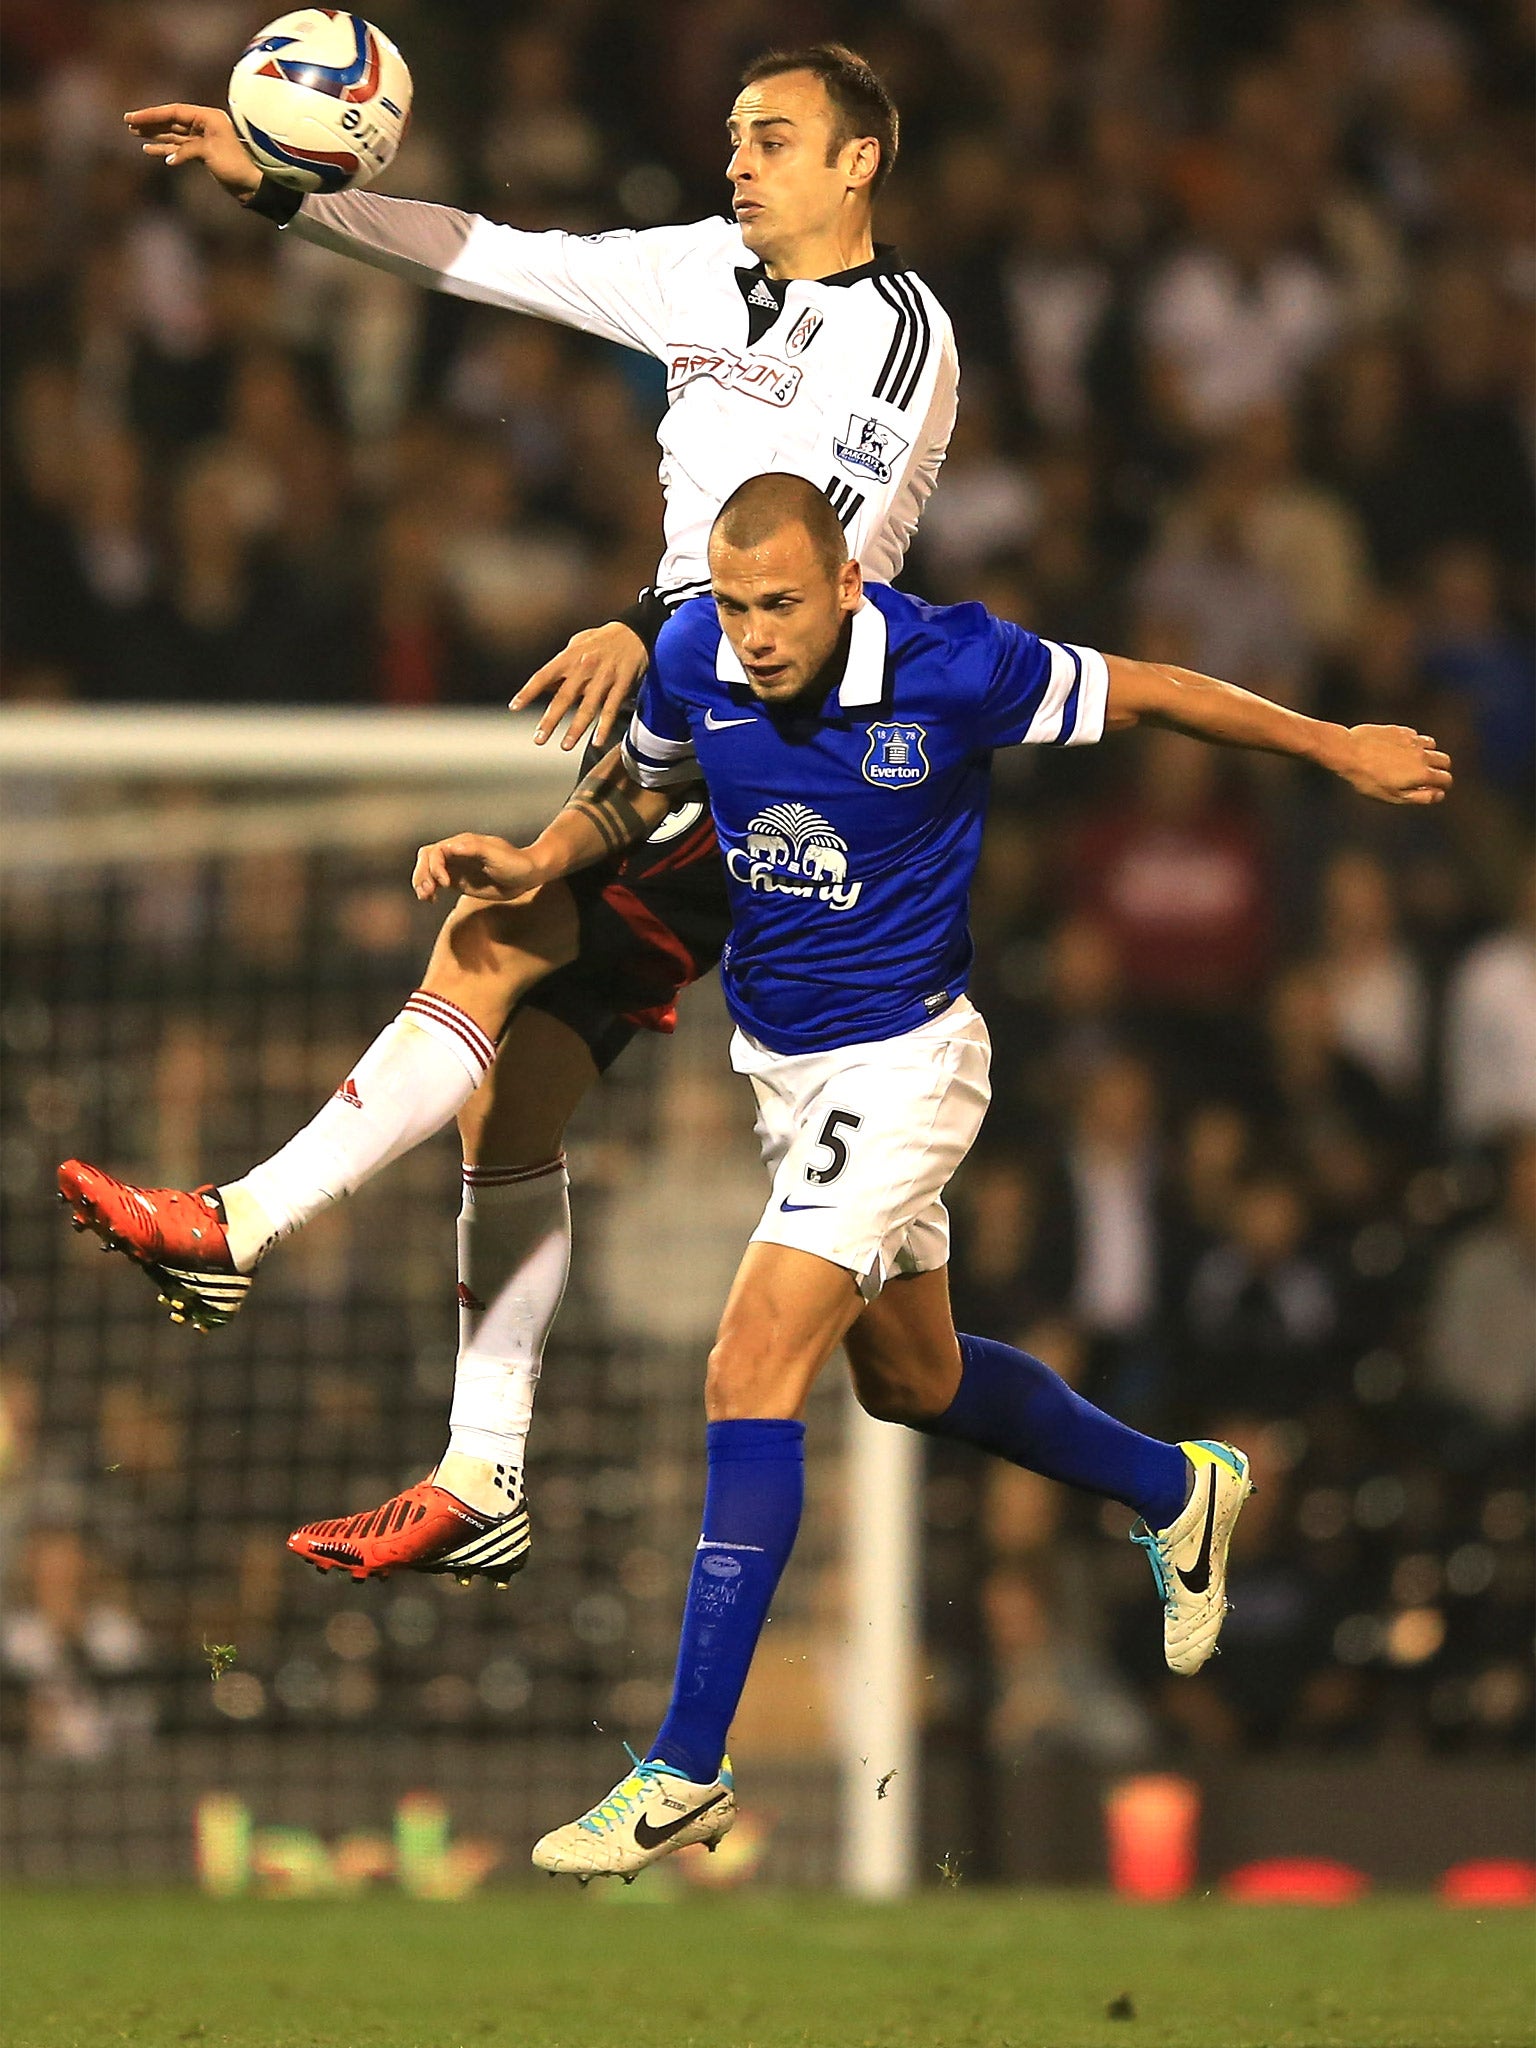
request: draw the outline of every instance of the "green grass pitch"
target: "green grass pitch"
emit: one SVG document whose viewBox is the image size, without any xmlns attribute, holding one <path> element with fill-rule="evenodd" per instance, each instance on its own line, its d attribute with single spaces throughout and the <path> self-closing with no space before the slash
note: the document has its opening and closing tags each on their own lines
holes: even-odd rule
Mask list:
<svg viewBox="0 0 1536 2048">
<path fill-rule="evenodd" d="M 10 1892 L 0 1898 L 0 2040 L 16 2048 L 660 2048 L 1388 2048 L 1524 2048 L 1536 2040 L 1536 1948 L 1524 1913 L 1450 1911 L 1424 1899 L 1389 1899 L 1337 1910 L 1269 1909 L 1208 1902 L 1144 1909 L 1094 1895 L 948 1891 L 890 1907 L 805 1896 L 735 1894 L 652 1904 L 560 1888 L 492 1892 L 453 1906 L 390 1895 L 316 1903 L 205 1900 L 192 1895 Z"/>
</svg>

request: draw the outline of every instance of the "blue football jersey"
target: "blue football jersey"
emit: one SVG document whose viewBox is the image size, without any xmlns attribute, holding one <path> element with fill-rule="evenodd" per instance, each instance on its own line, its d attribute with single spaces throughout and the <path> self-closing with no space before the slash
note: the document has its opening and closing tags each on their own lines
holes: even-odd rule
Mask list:
<svg viewBox="0 0 1536 2048">
<path fill-rule="evenodd" d="M 1095 743 L 1104 729 L 1109 674 L 1102 654 L 1041 639 L 972 603 L 938 608 L 887 586 L 869 583 L 853 620 L 844 676 L 816 709 L 764 706 L 753 696 L 709 598 L 690 600 L 663 628 L 623 747 L 626 768 L 651 789 L 705 780 L 727 874 L 734 925 L 720 966 L 728 1007 L 739 1027 L 773 1051 L 799 1054 L 899 1035 L 945 1009 L 966 987 L 972 958 L 967 899 L 981 844 L 992 750 L 1002 745 Z"/>
</svg>

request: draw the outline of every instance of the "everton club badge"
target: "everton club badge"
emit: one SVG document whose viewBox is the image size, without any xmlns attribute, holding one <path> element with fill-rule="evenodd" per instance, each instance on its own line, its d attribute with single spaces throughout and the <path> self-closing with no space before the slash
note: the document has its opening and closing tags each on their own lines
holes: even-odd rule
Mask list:
<svg viewBox="0 0 1536 2048">
<path fill-rule="evenodd" d="M 869 746 L 862 765 L 863 779 L 879 787 L 904 788 L 920 783 L 929 775 L 930 765 L 924 749 L 925 727 L 910 723 L 880 723 L 869 726 Z"/>
</svg>

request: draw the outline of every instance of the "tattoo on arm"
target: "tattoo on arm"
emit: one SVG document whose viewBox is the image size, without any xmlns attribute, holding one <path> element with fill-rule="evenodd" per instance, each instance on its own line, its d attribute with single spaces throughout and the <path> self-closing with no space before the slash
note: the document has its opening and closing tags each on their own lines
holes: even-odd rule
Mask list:
<svg viewBox="0 0 1536 2048">
<path fill-rule="evenodd" d="M 630 781 L 621 764 L 618 749 L 614 749 L 579 785 L 566 806 L 581 815 L 594 827 L 608 852 L 619 852 L 644 838 L 649 828 L 629 795 Z"/>
</svg>

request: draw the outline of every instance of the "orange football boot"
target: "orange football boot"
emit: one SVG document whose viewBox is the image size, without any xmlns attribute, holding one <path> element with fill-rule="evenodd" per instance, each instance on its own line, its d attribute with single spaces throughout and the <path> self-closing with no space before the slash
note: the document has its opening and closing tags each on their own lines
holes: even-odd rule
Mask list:
<svg viewBox="0 0 1536 2048">
<path fill-rule="evenodd" d="M 398 1569 L 453 1576 L 465 1585 L 478 1575 L 504 1586 L 528 1561 L 531 1545 L 528 1511 L 520 1490 L 510 1511 L 494 1516 L 472 1508 L 427 1478 L 376 1507 L 344 1518 L 316 1521 L 297 1530 L 287 1538 L 287 1548 L 323 1572 L 345 1570 L 355 1580 L 387 1576 Z"/>
<path fill-rule="evenodd" d="M 229 1322 L 242 1307 L 252 1284 L 252 1275 L 238 1273 L 230 1254 L 222 1204 L 215 1188 L 207 1186 L 190 1191 L 135 1186 L 79 1160 L 67 1160 L 57 1170 L 59 1197 L 69 1208 L 74 1229 L 95 1231 L 105 1249 L 123 1252 L 148 1274 L 175 1324 L 187 1323 L 204 1332 Z"/>
</svg>

